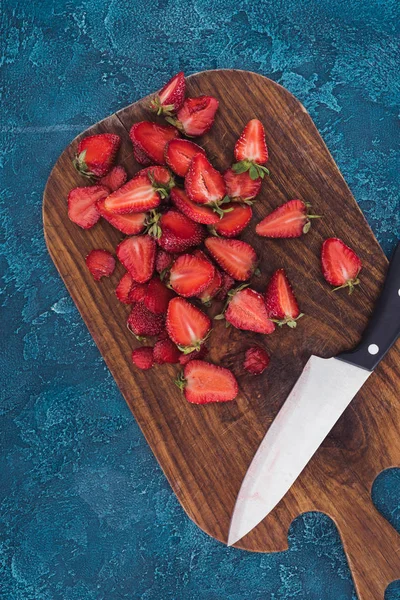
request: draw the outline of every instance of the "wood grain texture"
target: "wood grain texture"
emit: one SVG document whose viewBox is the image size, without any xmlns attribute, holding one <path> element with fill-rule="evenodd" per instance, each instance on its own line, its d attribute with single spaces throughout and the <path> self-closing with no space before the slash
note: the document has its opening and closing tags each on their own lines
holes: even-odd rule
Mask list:
<svg viewBox="0 0 400 600">
<path fill-rule="evenodd" d="M 222 70 L 194 74 L 187 79 L 188 95 L 213 94 L 221 101 L 213 129 L 199 140 L 218 169 L 230 166 L 235 140 L 248 120 L 257 116 L 264 123 L 270 154 L 271 177 L 266 179 L 254 208 L 254 219 L 241 238 L 253 244 L 260 258 L 262 276 L 251 283 L 254 288 L 262 292 L 272 271 L 285 266 L 305 316 L 294 331 L 284 327 L 270 336 L 241 332 L 216 321 L 210 344 L 210 360 L 233 369 L 239 380 L 240 393 L 236 402 L 202 407 L 188 404 L 172 382 L 179 368 L 170 364 L 145 373 L 134 368 L 130 361 L 131 350 L 139 345 L 124 325 L 130 308 L 118 303 L 113 291 L 123 271 L 120 264 L 111 278 L 96 284 L 86 268 L 84 258 L 95 247 L 112 251 L 124 236 L 102 220 L 91 230 L 85 232 L 68 220 L 66 199 L 70 188 L 86 184 L 70 163 L 81 136 L 103 132 L 117 132 L 123 140 L 118 160 L 131 176 L 141 167 L 134 161 L 128 133 L 132 123 L 153 117 L 147 109 L 149 98 L 143 99 L 90 128 L 70 144 L 58 160 L 46 185 L 43 207 L 44 231 L 50 254 L 117 383 L 178 498 L 190 518 L 208 534 L 225 543 L 230 519 L 239 486 L 257 447 L 311 354 L 327 358 L 356 345 L 371 314 L 387 269 L 387 261 L 337 167 L 304 107 L 284 88 L 261 76 L 244 71 Z M 400 576 L 400 539 L 396 532 L 371 504 L 370 493 L 372 484 L 379 471 L 400 464 L 400 412 L 399 405 L 400 347 L 397 343 L 364 386 L 286 496 L 263 522 L 236 545 L 241 548 L 262 553 L 287 549 L 287 531 L 293 519 L 304 511 L 320 510 L 332 517 L 338 526 L 361 600 L 382 599 L 387 585 Z M 319 257 L 322 240 L 336 234 L 356 250 L 364 263 L 360 288 L 351 297 L 344 291 L 333 293 L 321 276 Z M 315 213 L 324 215 L 306 236 L 295 240 L 267 240 L 255 236 L 254 225 L 272 209 L 291 198 L 301 198 L 312 204 Z M 245 374 L 241 367 L 244 351 L 252 343 L 262 344 L 272 356 L 269 369 L 259 378 Z"/>
</svg>

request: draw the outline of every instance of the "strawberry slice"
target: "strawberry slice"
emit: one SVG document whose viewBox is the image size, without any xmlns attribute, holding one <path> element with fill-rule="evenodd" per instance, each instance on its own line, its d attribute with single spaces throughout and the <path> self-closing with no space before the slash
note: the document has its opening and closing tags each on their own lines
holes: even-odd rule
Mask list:
<svg viewBox="0 0 400 600">
<path fill-rule="evenodd" d="M 226 186 L 226 193 L 232 201 L 250 203 L 258 194 L 260 190 L 262 182 L 262 178 L 252 179 L 249 174 L 248 171 L 240 173 L 235 173 L 234 169 L 228 169 L 223 174 Z"/>
<path fill-rule="evenodd" d="M 131 304 L 131 299 L 130 301 L 129 294 L 133 284 L 133 279 L 129 272 L 126 272 L 122 277 L 119 282 L 116 288 L 115 292 L 117 297 L 119 301 L 125 304 Z"/>
<path fill-rule="evenodd" d="M 178 112 L 176 118 L 167 117 L 167 121 L 176 127 L 188 137 L 197 137 L 202 135 L 210 129 L 214 121 L 216 112 L 218 108 L 219 103 L 217 99 L 211 96 L 201 96 L 194 98 L 187 98 Z"/>
<path fill-rule="evenodd" d="M 185 191 L 179 188 L 174 188 L 171 193 L 171 201 L 176 207 L 178 209 L 190 219 L 198 223 L 211 225 L 219 222 L 220 218 L 218 214 L 211 208 L 205 205 L 198 204 L 189 199 Z"/>
<path fill-rule="evenodd" d="M 179 363 L 184 366 L 185 365 L 192 360 L 201 359 L 206 357 L 208 353 L 208 349 L 204 344 L 202 344 L 199 350 L 194 350 L 188 354 L 181 353 L 180 357 L 179 358 Z"/>
<path fill-rule="evenodd" d="M 156 314 L 165 314 L 167 311 L 168 305 L 171 299 L 175 296 L 174 292 L 170 289 L 157 277 L 153 277 L 147 285 L 144 300 L 144 304 L 148 310 Z"/>
<path fill-rule="evenodd" d="M 275 328 L 274 324 L 269 318 L 262 295 L 250 288 L 243 288 L 242 286 L 228 293 L 228 305 L 224 314 L 217 315 L 216 320 L 225 317 L 226 321 L 239 329 L 251 331 L 265 334 L 269 334 L 273 332 Z"/>
<path fill-rule="evenodd" d="M 179 138 L 175 138 L 166 144 L 165 153 L 165 159 L 166 163 L 172 170 L 176 174 L 181 177 L 185 177 L 189 168 L 192 158 L 199 153 L 205 155 L 205 151 L 203 148 L 191 141 Z"/>
<path fill-rule="evenodd" d="M 106 198 L 109 192 L 105 186 L 95 185 L 96 186 L 78 187 L 71 190 L 68 195 L 68 215 L 70 220 L 84 229 L 88 229 L 94 226 L 100 218 L 100 214 L 96 206 L 97 201 Z"/>
<path fill-rule="evenodd" d="M 228 293 L 233 287 L 235 283 L 235 280 L 229 275 L 225 272 L 222 272 L 221 275 L 222 278 L 221 285 L 220 289 L 216 295 L 215 298 L 217 301 L 221 301 L 225 300 Z"/>
<path fill-rule="evenodd" d="M 140 164 L 144 166 L 147 166 L 152 164 L 153 162 L 151 158 L 143 151 L 139 145 L 134 143 L 132 139 L 131 139 L 133 146 L 133 155 L 135 160 Z"/>
<path fill-rule="evenodd" d="M 179 136 L 179 132 L 174 127 L 161 125 L 148 121 L 143 121 L 133 125 L 129 134 L 135 149 L 139 149 L 152 160 L 156 164 L 164 165 L 165 163 L 164 153 L 166 144 L 174 138 Z"/>
<path fill-rule="evenodd" d="M 143 302 L 136 302 L 133 306 L 127 321 L 127 327 L 139 341 L 143 340 L 147 336 L 154 336 L 159 334 L 164 329 L 165 323 L 165 319 L 164 315 L 157 315 L 149 311 L 146 307 Z"/>
<path fill-rule="evenodd" d="M 220 172 L 214 168 L 203 154 L 196 154 L 192 160 L 187 174 L 185 178 L 185 189 L 187 194 L 192 201 L 199 204 L 205 204 L 211 206 L 221 214 L 223 214 L 219 206 L 224 200 L 226 193 L 226 188 L 224 179 Z"/>
<path fill-rule="evenodd" d="M 129 181 L 119 189 L 114 192 L 107 197 L 104 204 L 105 210 L 116 214 L 142 213 L 155 208 L 161 203 L 162 196 L 165 196 L 165 192 L 160 192 L 161 188 L 154 187 L 146 173 L 135 177 Z"/>
<path fill-rule="evenodd" d="M 152 347 L 143 346 L 132 351 L 132 361 L 134 365 L 143 370 L 147 370 L 153 367 L 155 361 L 154 358 L 154 352 Z"/>
<path fill-rule="evenodd" d="M 353 293 L 354 287 L 360 283 L 358 276 L 362 266 L 362 262 L 355 252 L 345 244 L 341 239 L 335 238 L 330 238 L 325 240 L 322 246 L 321 259 L 323 275 L 327 282 L 335 286 L 335 290 L 347 287 L 349 288 L 349 294 Z"/>
<path fill-rule="evenodd" d="M 106 220 L 114 227 L 126 235 L 135 235 L 140 233 L 144 230 L 146 222 L 146 213 L 136 213 L 119 215 L 105 209 L 105 203 L 106 199 L 104 198 L 96 203 L 97 209 L 101 216 Z"/>
<path fill-rule="evenodd" d="M 311 226 L 310 219 L 317 218 L 321 216 L 307 214 L 308 205 L 300 200 L 295 199 L 285 203 L 264 218 L 256 227 L 256 232 L 259 236 L 274 238 L 293 238 L 300 237 L 303 233 L 307 233 Z"/>
<path fill-rule="evenodd" d="M 296 320 L 303 316 L 303 313 L 300 313 L 299 307 L 284 269 L 278 269 L 273 275 L 267 287 L 265 294 L 265 300 L 268 316 L 276 323 L 280 326 L 287 324 L 290 328 L 295 328 L 297 324 Z"/>
<path fill-rule="evenodd" d="M 158 115 L 171 115 L 180 109 L 183 104 L 185 97 L 185 86 L 186 88 L 184 73 L 181 71 L 171 78 L 153 98 L 150 104 L 150 109 Z"/>
<path fill-rule="evenodd" d="M 109 277 L 113 272 L 115 268 L 115 260 L 111 253 L 107 251 L 100 249 L 95 249 L 88 254 L 86 258 L 86 264 L 94 279 L 98 281 L 103 277 Z"/>
<path fill-rule="evenodd" d="M 154 269 L 156 246 L 155 241 L 147 235 L 129 237 L 122 241 L 118 246 L 116 251 L 119 260 L 131 275 L 134 281 L 141 283 L 145 283 L 151 279 Z"/>
<path fill-rule="evenodd" d="M 154 347 L 154 359 L 157 364 L 166 364 L 164 363 L 174 364 L 178 363 L 182 354 L 175 344 L 168 338 L 157 341 Z"/>
<path fill-rule="evenodd" d="M 205 229 L 199 224 L 194 222 L 181 213 L 175 210 L 169 210 L 161 216 L 158 224 L 159 228 L 157 235 L 159 234 L 158 243 L 160 247 L 169 252 L 183 252 L 202 243 L 205 236 Z"/>
<path fill-rule="evenodd" d="M 237 162 L 232 166 L 233 171 L 239 174 L 248 171 L 251 179 L 255 180 L 259 178 L 264 178 L 265 174 L 269 174 L 269 170 L 261 165 L 266 163 L 268 159 L 268 152 L 265 140 L 265 132 L 262 123 L 257 119 L 253 119 L 248 122 L 240 136 L 235 146 L 234 152 L 235 158 Z"/>
<path fill-rule="evenodd" d="M 182 390 L 187 401 L 196 404 L 203 404 L 215 402 L 226 402 L 235 399 L 239 390 L 237 382 L 234 376 L 230 370 L 201 360 L 192 360 L 185 366 L 183 375 L 174 383 Z"/>
<path fill-rule="evenodd" d="M 222 217 L 210 230 L 215 234 L 230 238 L 239 235 L 248 225 L 252 217 L 252 209 L 249 205 L 232 202 L 224 205 L 224 213 Z"/>
<path fill-rule="evenodd" d="M 208 316 L 183 298 L 177 297 L 171 300 L 168 307 L 166 326 L 169 337 L 173 340 L 180 350 L 186 354 L 196 350 L 200 350 L 201 345 L 207 337 L 211 329 L 211 322 Z"/>
<path fill-rule="evenodd" d="M 215 269 L 211 263 L 207 260 L 198 256 L 187 254 L 183 254 L 176 259 L 170 270 L 169 282 L 172 288 L 179 294 L 184 297 L 190 297 L 195 296 L 202 292 L 210 283 L 214 277 Z"/>
<path fill-rule="evenodd" d="M 200 293 L 197 296 L 203 304 L 210 305 L 211 301 L 216 295 L 219 291 L 222 285 L 222 276 L 220 272 L 216 269 L 214 269 L 214 277 L 205 289 Z"/>
<path fill-rule="evenodd" d="M 90 179 L 105 176 L 111 168 L 118 150 L 120 146 L 121 140 L 119 136 L 114 134 L 100 134 L 89 136 L 81 140 L 78 146 L 77 153 L 73 161 L 73 165 L 80 174 Z"/>
<path fill-rule="evenodd" d="M 251 277 L 256 270 L 258 261 L 256 253 L 250 245 L 240 240 L 232 239 L 226 239 L 214 237 L 210 237 L 205 240 L 206 247 L 220 267 L 226 271 L 230 276 L 239 281 L 245 281 Z"/>
<path fill-rule="evenodd" d="M 270 361 L 269 356 L 265 350 L 259 346 L 255 345 L 249 348 L 248 348 L 245 354 L 244 364 L 243 365 L 245 370 L 251 374 L 256 375 L 261 374 L 265 370 L 268 365 Z"/>
<path fill-rule="evenodd" d="M 104 185 L 112 192 L 118 189 L 123 185 L 124 185 L 127 179 L 127 173 L 123 166 L 118 165 L 113 167 L 110 172 L 99 180 L 99 184 Z"/>
<path fill-rule="evenodd" d="M 144 302 L 146 296 L 147 288 L 147 284 L 145 283 L 140 283 L 133 281 L 128 297 L 130 303 Z"/>
</svg>

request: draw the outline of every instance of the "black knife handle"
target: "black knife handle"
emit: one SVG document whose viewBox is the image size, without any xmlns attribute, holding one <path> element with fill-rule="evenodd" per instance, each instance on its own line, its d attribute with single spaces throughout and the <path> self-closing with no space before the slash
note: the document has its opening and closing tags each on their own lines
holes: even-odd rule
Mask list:
<svg viewBox="0 0 400 600">
<path fill-rule="evenodd" d="M 373 315 L 363 335 L 360 343 L 354 350 L 339 354 L 336 358 L 363 368 L 372 372 L 398 338 L 400 334 L 400 241 L 393 254 L 386 277 L 383 289 L 375 307 Z"/>
</svg>

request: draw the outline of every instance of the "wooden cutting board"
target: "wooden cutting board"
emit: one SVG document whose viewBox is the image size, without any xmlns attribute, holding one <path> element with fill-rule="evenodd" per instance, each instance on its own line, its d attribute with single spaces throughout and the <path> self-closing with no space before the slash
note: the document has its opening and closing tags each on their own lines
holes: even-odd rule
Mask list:
<svg viewBox="0 0 400 600">
<path fill-rule="evenodd" d="M 251 282 L 253 287 L 262 292 L 273 270 L 285 266 L 305 316 L 299 321 L 297 329 L 281 328 L 268 337 L 227 328 L 217 320 L 210 342 L 210 360 L 232 369 L 238 377 L 240 393 L 236 402 L 198 407 L 187 403 L 173 383 L 179 368 L 169 364 L 144 373 L 134 368 L 130 359 L 131 350 L 139 344 L 124 325 L 130 308 L 119 303 L 113 292 L 123 271 L 120 264 L 111 278 L 95 283 L 83 259 L 94 247 L 113 251 L 123 236 L 102 219 L 92 230 L 84 231 L 68 220 L 66 199 L 70 188 L 87 184 L 71 164 L 80 137 L 103 132 L 115 132 L 123 138 L 118 160 L 131 176 L 141 167 L 134 161 L 128 131 L 134 122 L 155 118 L 148 110 L 149 97 L 135 103 L 87 129 L 63 152 L 51 173 L 44 194 L 43 211 L 45 238 L 52 258 L 95 341 L 173 489 L 189 517 L 208 534 L 225 543 L 234 502 L 247 467 L 268 428 L 312 353 L 327 358 L 356 345 L 373 309 L 388 267 L 386 258 L 304 106 L 285 89 L 265 77 L 245 71 L 223 70 L 198 73 L 187 78 L 188 95 L 212 94 L 221 101 L 213 129 L 200 139 L 214 165 L 221 170 L 230 166 L 235 141 L 248 120 L 257 116 L 266 128 L 271 177 L 266 179 L 254 208 L 254 218 L 242 237 L 256 248 L 263 276 Z M 288 547 L 287 533 L 292 520 L 304 511 L 322 511 L 336 521 L 361 600 L 383 599 L 385 587 L 400 575 L 400 537 L 371 503 L 370 492 L 374 479 L 383 469 L 400 464 L 400 411 L 399 407 L 400 347 L 397 343 L 364 386 L 287 495 L 263 522 L 236 545 L 243 549 L 262 552 L 282 551 Z M 345 290 L 333 293 L 321 276 L 319 257 L 323 239 L 337 235 L 357 251 L 363 262 L 360 287 L 350 297 Z M 323 216 L 306 236 L 293 240 L 266 240 L 255 235 L 254 225 L 273 209 L 291 198 L 300 198 L 312 204 L 314 212 Z M 245 348 L 254 343 L 264 346 L 271 355 L 271 364 L 264 374 L 255 378 L 245 373 L 241 366 Z"/>
</svg>

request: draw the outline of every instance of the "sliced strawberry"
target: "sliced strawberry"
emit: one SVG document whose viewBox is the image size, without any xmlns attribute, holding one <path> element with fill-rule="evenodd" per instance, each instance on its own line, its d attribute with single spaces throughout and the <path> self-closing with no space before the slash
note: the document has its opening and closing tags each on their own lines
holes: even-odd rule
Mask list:
<svg viewBox="0 0 400 600">
<path fill-rule="evenodd" d="M 225 182 L 220 172 L 215 169 L 209 162 L 207 158 L 202 154 L 197 154 L 192 160 L 187 174 L 185 178 L 185 189 L 187 194 L 192 201 L 199 204 L 205 204 L 217 209 L 220 214 L 223 214 L 219 206 L 225 198 L 226 192 Z"/>
<path fill-rule="evenodd" d="M 185 191 L 179 188 L 174 188 L 171 193 L 171 201 L 176 207 L 178 209 L 193 221 L 203 224 L 214 224 L 219 222 L 220 216 L 211 208 L 205 205 L 198 204 L 189 199 Z"/>
<path fill-rule="evenodd" d="M 84 229 L 88 229 L 95 225 L 100 218 L 100 214 L 96 206 L 97 201 L 106 198 L 109 192 L 105 186 L 95 185 L 96 186 L 80 187 L 74 188 L 69 192 L 68 199 L 68 215 L 70 220 Z"/>
<path fill-rule="evenodd" d="M 208 286 L 214 277 L 215 269 L 209 261 L 194 255 L 187 254 L 183 254 L 176 259 L 170 270 L 169 281 L 172 288 L 180 295 L 184 297 L 189 297 L 196 296 Z"/>
<path fill-rule="evenodd" d="M 136 173 L 135 178 L 143 175 L 147 175 L 151 183 L 153 183 L 153 187 L 158 190 L 156 191 L 164 190 L 169 193 L 171 189 L 175 186 L 174 178 L 169 169 L 163 166 L 153 165 L 155 166 L 149 166 L 141 170 Z"/>
<path fill-rule="evenodd" d="M 148 121 L 143 121 L 133 125 L 130 131 L 130 137 L 133 144 L 136 149 L 139 149 L 147 155 L 151 160 L 157 164 L 164 165 L 165 163 L 164 153 L 166 144 L 172 139 L 179 136 L 179 132 L 174 127 L 161 125 Z"/>
<path fill-rule="evenodd" d="M 130 303 L 144 302 L 146 296 L 147 288 L 147 284 L 145 283 L 140 283 L 133 281 L 130 291 L 128 296 Z"/>
<path fill-rule="evenodd" d="M 115 260 L 111 253 L 107 251 L 100 249 L 95 249 L 88 254 L 86 258 L 86 264 L 93 277 L 97 281 L 104 277 L 109 277 L 113 272 L 115 268 Z"/>
<path fill-rule="evenodd" d="M 135 143 L 131 139 L 133 146 L 133 155 L 135 160 L 141 165 L 145 166 L 151 165 L 154 161 L 143 151 L 139 145 Z"/>
<path fill-rule="evenodd" d="M 132 360 L 135 366 L 143 370 L 147 370 L 153 367 L 154 363 L 154 352 L 152 347 L 147 347 L 143 346 L 132 351 Z"/>
<path fill-rule="evenodd" d="M 266 351 L 259 346 L 255 345 L 249 348 L 248 348 L 245 354 L 244 369 L 248 372 L 254 375 L 261 374 L 267 367 L 270 361 L 270 358 Z"/>
<path fill-rule="evenodd" d="M 194 350 L 188 354 L 186 354 L 182 353 L 179 358 L 179 362 L 181 365 L 185 365 L 192 360 L 196 360 L 196 359 L 200 360 L 206 357 L 208 353 L 208 348 L 207 348 L 204 343 L 199 349 L 200 350 Z"/>
<path fill-rule="evenodd" d="M 284 269 L 278 269 L 273 275 L 267 287 L 265 294 L 265 299 L 267 311 L 270 318 L 280 326 L 287 324 L 290 328 L 295 328 L 297 319 L 304 315 L 300 311 L 291 286 L 287 277 Z"/>
<path fill-rule="evenodd" d="M 175 344 L 168 338 L 157 341 L 154 347 L 154 359 L 157 364 L 163 364 L 167 363 L 171 364 L 175 364 L 179 362 L 180 357 L 182 354 Z"/>
<path fill-rule="evenodd" d="M 175 210 L 169 210 L 161 216 L 159 221 L 160 235 L 158 242 L 160 247 L 169 252 L 183 252 L 202 243 L 205 237 L 205 229 L 199 224 L 194 222 L 181 213 Z"/>
<path fill-rule="evenodd" d="M 114 227 L 126 235 L 135 235 L 142 232 L 144 230 L 146 222 L 146 213 L 137 213 L 118 215 L 120 214 L 115 214 L 105 208 L 105 203 L 106 199 L 104 198 L 96 203 L 97 209 L 101 216 L 105 219 Z"/>
<path fill-rule="evenodd" d="M 167 117 L 167 121 L 172 124 L 189 137 L 195 137 L 200 136 L 207 132 L 212 126 L 219 103 L 217 99 L 211 96 L 201 96 L 194 98 L 187 98 L 178 112 L 176 118 Z"/>
<path fill-rule="evenodd" d="M 155 264 L 155 268 L 156 272 L 160 275 L 160 278 L 162 281 L 166 273 L 169 269 L 173 263 L 176 257 L 168 252 L 158 247 L 156 254 Z"/>
<path fill-rule="evenodd" d="M 125 304 L 129 304 L 132 302 L 129 297 L 129 293 L 131 289 L 133 282 L 132 276 L 127 271 L 122 277 L 119 282 L 116 288 L 115 292 L 117 297 L 119 301 Z"/>
<path fill-rule="evenodd" d="M 262 123 L 257 119 L 253 119 L 248 122 L 235 146 L 234 152 L 235 158 L 237 162 L 232 166 L 233 171 L 240 174 L 248 171 L 251 179 L 255 180 L 259 178 L 264 178 L 265 174 L 269 174 L 268 168 L 261 166 L 266 163 L 268 159 L 268 152 L 265 140 L 265 132 Z"/>
<path fill-rule="evenodd" d="M 99 134 L 84 138 L 79 143 L 76 156 L 73 163 L 78 172 L 82 175 L 88 178 L 102 177 L 106 175 L 111 168 L 118 150 L 120 146 L 121 140 L 119 136 L 114 134 Z"/>
<path fill-rule="evenodd" d="M 165 159 L 166 163 L 172 170 L 176 174 L 181 177 L 185 177 L 189 168 L 192 159 L 196 154 L 200 153 L 205 155 L 205 150 L 198 145 L 191 141 L 179 138 L 175 138 L 166 145 L 165 152 Z"/>
<path fill-rule="evenodd" d="M 104 206 L 105 210 L 118 215 L 134 213 L 141 213 L 156 208 L 161 202 L 162 196 L 159 191 L 155 188 L 148 178 L 147 174 L 143 174 L 135 177 L 129 181 L 123 186 L 108 196 L 105 201 Z"/>
<path fill-rule="evenodd" d="M 249 288 L 239 288 L 228 293 L 229 301 L 228 306 L 224 314 L 226 320 L 238 329 L 246 330 L 266 334 L 272 333 L 275 328 L 274 324 L 270 319 L 267 312 L 264 300 L 261 294 Z M 223 315 L 218 315 L 218 318 L 222 318 Z"/>
<path fill-rule="evenodd" d="M 143 302 L 136 302 L 133 306 L 127 322 L 128 329 L 134 334 L 136 338 L 140 340 L 147 336 L 154 336 L 159 334 L 163 329 L 165 325 L 165 320 L 164 315 L 157 315 L 149 311 L 146 307 Z"/>
<path fill-rule="evenodd" d="M 150 104 L 150 109 L 158 115 L 164 114 L 165 115 L 171 115 L 180 109 L 183 104 L 185 97 L 185 89 L 186 87 L 184 73 L 181 71 L 171 78 L 157 94 L 153 98 Z"/>
<path fill-rule="evenodd" d="M 99 184 L 104 185 L 112 192 L 118 189 L 123 185 L 124 185 L 127 179 L 127 173 L 123 166 L 118 165 L 113 167 L 110 172 L 99 180 Z"/>
<path fill-rule="evenodd" d="M 222 285 L 222 276 L 220 272 L 216 269 L 214 269 L 214 276 L 209 285 L 200 293 L 196 295 L 201 301 L 203 303 L 208 305 L 210 302 L 216 295 L 219 291 Z"/>
<path fill-rule="evenodd" d="M 335 290 L 347 287 L 349 288 L 349 294 L 353 293 L 354 287 L 360 283 L 358 276 L 362 266 L 361 260 L 354 251 L 350 248 L 341 240 L 337 238 L 330 238 L 325 240 L 322 246 L 321 259 L 323 275 L 327 282 L 335 286 Z"/>
<path fill-rule="evenodd" d="M 231 238 L 240 234 L 248 225 L 252 217 L 252 209 L 249 205 L 232 202 L 224 205 L 224 213 L 221 219 L 210 228 L 214 232 L 218 235 Z"/>
<path fill-rule="evenodd" d="M 170 301 L 176 294 L 170 289 L 157 277 L 153 277 L 146 286 L 146 291 L 144 301 L 146 307 L 152 312 L 156 314 L 165 314 L 167 311 L 168 305 Z"/>
<path fill-rule="evenodd" d="M 221 287 L 215 297 L 216 300 L 221 301 L 225 300 L 228 292 L 232 289 L 235 283 L 235 280 L 227 273 L 223 271 L 221 274 L 222 279 L 221 283 Z"/>
<path fill-rule="evenodd" d="M 256 227 L 256 232 L 259 236 L 274 238 L 293 238 L 300 237 L 303 233 L 307 233 L 311 226 L 310 218 L 319 218 L 319 215 L 307 215 L 307 205 L 300 200 L 295 199 L 285 203 L 264 218 Z"/>
<path fill-rule="evenodd" d="M 184 299 L 179 297 L 171 299 L 168 308 L 166 324 L 169 337 L 172 339 L 179 349 L 186 353 L 199 349 L 211 330 L 211 321 L 207 315 Z"/>
<path fill-rule="evenodd" d="M 187 401 L 196 404 L 204 404 L 214 402 L 223 402 L 230 401 L 236 398 L 239 390 L 237 382 L 231 371 L 225 368 L 200 360 L 192 360 L 185 366 L 183 376 L 178 379 L 176 383 L 183 392 Z"/>
<path fill-rule="evenodd" d="M 228 169 L 223 174 L 226 186 L 226 193 L 232 201 L 243 202 L 251 202 L 258 194 L 261 188 L 262 178 L 252 179 L 251 178 L 248 172 L 236 173 L 232 169 Z"/>
<path fill-rule="evenodd" d="M 118 246 L 116 251 L 119 260 L 131 275 L 134 281 L 141 283 L 145 283 L 151 279 L 154 269 L 156 246 L 155 241 L 147 235 L 129 237 L 122 241 Z"/>
<path fill-rule="evenodd" d="M 226 271 L 230 276 L 239 281 L 245 281 L 251 277 L 256 269 L 258 260 L 254 249 L 248 244 L 240 240 L 232 239 L 226 239 L 214 237 L 210 237 L 205 240 L 206 247 L 220 267 Z"/>
</svg>

